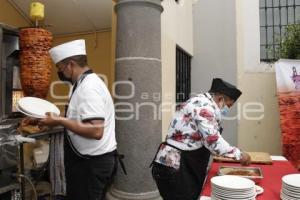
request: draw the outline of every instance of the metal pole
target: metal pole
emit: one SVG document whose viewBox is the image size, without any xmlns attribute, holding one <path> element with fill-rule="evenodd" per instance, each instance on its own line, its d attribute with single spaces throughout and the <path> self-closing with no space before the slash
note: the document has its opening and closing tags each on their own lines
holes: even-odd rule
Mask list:
<svg viewBox="0 0 300 200">
<path fill-rule="evenodd" d="M 20 174 L 24 174 L 24 156 L 23 147 L 23 143 L 21 143 L 18 145 L 19 147 L 18 146 L 19 150 L 19 172 Z M 23 178 L 20 178 L 21 192 L 21 198 L 22 200 L 26 200 L 25 197 L 25 182 Z"/>
<path fill-rule="evenodd" d="M 2 70 L 3 66 L 1 65 L 3 65 L 2 58 L 3 50 L 2 52 L 3 46 L 2 48 L 3 40 L 3 29 L 4 28 L 0 27 L 0 121 L 3 117 L 4 113 L 4 109 L 5 99 L 3 99 L 3 94 L 2 96 L 3 90 L 3 88 L 5 84 L 2 84 Z"/>
</svg>

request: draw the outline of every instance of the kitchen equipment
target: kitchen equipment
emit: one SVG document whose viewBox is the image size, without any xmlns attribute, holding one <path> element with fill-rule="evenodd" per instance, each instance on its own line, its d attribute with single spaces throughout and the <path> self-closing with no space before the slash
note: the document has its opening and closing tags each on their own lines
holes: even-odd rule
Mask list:
<svg viewBox="0 0 300 200">
<path fill-rule="evenodd" d="M 18 146 L 15 141 L 11 138 L 14 136 L 16 128 L 18 124 L 16 120 L 1 120 L 0 123 L 0 190 L 0 194 L 18 188 L 18 183 L 16 179 L 11 176 L 11 174 L 16 172 L 17 170 L 17 166 L 19 157 L 18 155 L 19 151 Z M 13 188 L 9 187 L 7 186 L 14 186 Z M 6 189 L 6 188 L 10 188 L 11 189 Z"/>
<path fill-rule="evenodd" d="M 19 64 L 19 42 L 18 29 L 14 27 L 3 24 L 0 23 L 0 119 L 5 118 L 12 113 L 12 104 L 13 90 L 18 89 L 19 76 L 18 72 Z"/>
<path fill-rule="evenodd" d="M 218 171 L 218 175 L 233 175 L 242 177 L 247 178 L 252 180 L 256 183 L 259 183 L 263 177 L 263 175 L 261 169 L 258 167 L 245 167 L 227 166 L 221 166 Z"/>
<path fill-rule="evenodd" d="M 265 152 L 246 152 L 250 155 L 251 159 L 251 163 L 256 164 L 272 164 L 272 160 L 270 154 L 269 154 Z M 239 161 L 237 160 L 231 159 L 233 158 L 229 158 L 218 156 L 214 156 L 214 161 L 219 162 L 228 162 L 239 163 Z"/>
</svg>

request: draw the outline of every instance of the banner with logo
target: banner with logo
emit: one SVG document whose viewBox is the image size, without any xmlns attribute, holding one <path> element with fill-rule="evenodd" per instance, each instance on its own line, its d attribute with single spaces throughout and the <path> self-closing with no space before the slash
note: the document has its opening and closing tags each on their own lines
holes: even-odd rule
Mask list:
<svg viewBox="0 0 300 200">
<path fill-rule="evenodd" d="M 283 154 L 288 160 L 292 162 L 294 166 L 300 169 L 300 60 L 279 60 L 275 65 L 277 86 L 280 114 L 280 123 L 282 138 L 282 148 Z"/>
</svg>

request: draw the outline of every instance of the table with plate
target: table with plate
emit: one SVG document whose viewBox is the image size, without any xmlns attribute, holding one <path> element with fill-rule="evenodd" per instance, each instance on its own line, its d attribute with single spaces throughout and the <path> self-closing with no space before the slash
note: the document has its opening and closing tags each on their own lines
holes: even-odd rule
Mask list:
<svg viewBox="0 0 300 200">
<path fill-rule="evenodd" d="M 258 167 L 262 170 L 263 178 L 256 184 L 261 187 L 256 189 L 258 193 L 260 188 L 263 188 L 263 192 L 255 197 L 255 199 L 260 200 L 300 200 L 300 172 L 289 162 L 285 160 L 273 160 L 273 165 L 252 164 L 251 167 Z M 233 199 L 237 200 L 241 199 L 245 200 L 246 199 L 252 200 L 251 186 L 250 182 L 247 188 L 247 181 L 242 181 L 245 187 L 243 192 L 236 191 L 237 188 L 233 188 L 236 182 L 230 186 L 230 184 L 226 184 L 226 180 L 222 184 L 217 177 L 218 171 L 221 166 L 241 166 L 237 163 L 223 163 L 213 162 L 210 169 L 200 197 L 201 200 L 207 199 L 216 200 L 220 199 L 225 200 Z M 222 178 L 224 179 L 232 179 L 230 178 Z M 235 196 L 230 196 L 230 193 Z M 237 196 L 239 198 L 232 198 Z M 295 174 L 297 175 L 290 175 Z"/>
</svg>

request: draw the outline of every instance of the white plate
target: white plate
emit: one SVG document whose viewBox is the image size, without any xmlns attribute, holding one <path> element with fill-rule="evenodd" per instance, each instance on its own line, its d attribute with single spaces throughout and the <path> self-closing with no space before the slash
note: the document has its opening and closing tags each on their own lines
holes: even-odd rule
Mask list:
<svg viewBox="0 0 300 200">
<path fill-rule="evenodd" d="M 290 191 L 300 193 L 300 188 L 295 187 L 287 185 L 283 183 L 282 185 L 282 189 L 283 188 Z"/>
<path fill-rule="evenodd" d="M 251 198 L 244 198 L 234 199 L 230 197 L 230 198 L 217 197 L 217 196 L 212 195 L 211 198 L 211 200 L 255 200 L 255 197 Z"/>
<path fill-rule="evenodd" d="M 199 200 L 211 200 L 211 197 L 205 196 L 201 196 Z"/>
<path fill-rule="evenodd" d="M 280 196 L 281 200 L 289 200 L 289 198 L 285 197 L 286 196 L 282 193 L 280 193 Z"/>
<path fill-rule="evenodd" d="M 223 194 L 212 192 L 212 195 L 219 198 L 223 198 L 236 199 L 250 199 L 255 197 L 257 195 L 254 193 L 250 195 L 237 195 L 227 194 Z"/>
<path fill-rule="evenodd" d="M 17 104 L 16 109 L 16 110 L 20 112 L 29 117 L 36 118 L 44 118 L 45 116 L 34 115 L 26 112 L 24 111 L 20 108 L 19 107 Z"/>
<path fill-rule="evenodd" d="M 223 195 L 228 195 L 226 196 L 230 195 L 237 196 L 243 195 L 241 196 L 252 196 L 257 193 L 255 192 L 254 188 L 250 191 L 245 191 L 247 192 L 241 191 L 230 191 L 217 189 L 213 188 L 212 191 L 214 193 L 220 194 Z"/>
<path fill-rule="evenodd" d="M 287 195 L 288 196 L 295 198 L 296 198 L 300 199 L 300 193 L 295 193 L 284 189 L 283 188 L 281 192 Z"/>
<path fill-rule="evenodd" d="M 271 155 L 271 159 L 274 161 L 287 161 L 287 159 L 283 156 L 279 156 Z"/>
<path fill-rule="evenodd" d="M 264 190 L 261 186 L 255 185 L 256 194 L 258 195 L 263 193 L 264 191 Z"/>
<path fill-rule="evenodd" d="M 282 200 L 299 200 L 299 198 L 297 198 L 291 197 L 282 192 L 281 192 L 280 196 Z"/>
<path fill-rule="evenodd" d="M 290 174 L 288 175 L 284 175 L 286 176 L 282 177 L 282 181 L 286 184 L 290 186 L 291 186 L 295 187 L 300 188 L 300 174 Z"/>
<path fill-rule="evenodd" d="M 232 191 L 231 193 L 230 191 L 218 190 L 214 189 L 211 191 L 218 193 L 228 195 L 251 195 L 256 194 L 255 189 L 251 190 L 253 191 L 247 192 L 249 191 L 245 192 L 240 191 L 242 192 Z"/>
<path fill-rule="evenodd" d="M 235 190 L 248 190 L 254 188 L 255 183 L 253 181 L 246 178 L 241 177 L 232 175 L 226 175 L 222 176 L 218 176 L 214 177 L 211 179 L 211 183 L 215 185 L 223 188 L 227 188 Z"/>
<path fill-rule="evenodd" d="M 217 189 L 226 191 L 231 192 L 252 192 L 254 190 L 254 186 L 252 187 L 247 188 L 245 189 L 241 189 L 231 188 L 225 187 L 218 185 L 217 185 L 213 183 L 211 183 L 212 187 L 216 188 Z M 233 176 L 235 176 L 234 174 Z"/>
<path fill-rule="evenodd" d="M 254 190 L 254 185 L 252 188 L 244 189 L 235 189 L 229 188 L 218 186 L 212 183 L 212 185 L 211 183 L 213 189 L 216 190 L 223 192 L 236 193 L 253 193 L 255 189 Z"/>
<path fill-rule="evenodd" d="M 45 113 L 48 112 L 52 112 L 58 115 L 60 114 L 60 110 L 53 104 L 46 100 L 34 97 L 23 97 L 18 101 L 18 105 L 21 110 L 26 113 L 37 116 L 41 116 L 45 117 Z"/>
</svg>

